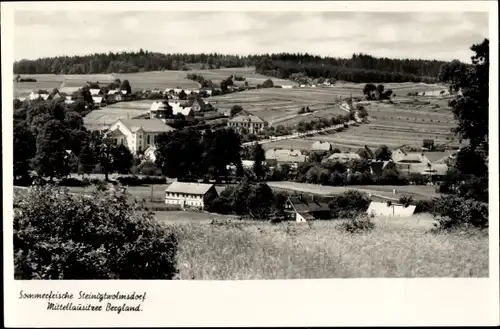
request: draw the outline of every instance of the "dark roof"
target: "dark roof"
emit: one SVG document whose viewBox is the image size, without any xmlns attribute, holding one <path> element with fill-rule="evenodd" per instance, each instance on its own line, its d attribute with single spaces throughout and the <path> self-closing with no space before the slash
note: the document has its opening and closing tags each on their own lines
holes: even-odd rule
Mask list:
<svg viewBox="0 0 500 329">
<path fill-rule="evenodd" d="M 289 199 L 298 213 L 308 212 L 327 211 L 329 210 L 328 204 L 320 201 L 318 200 L 312 200 L 311 198 L 301 197 L 303 198 L 297 197 L 289 197 Z"/>
</svg>

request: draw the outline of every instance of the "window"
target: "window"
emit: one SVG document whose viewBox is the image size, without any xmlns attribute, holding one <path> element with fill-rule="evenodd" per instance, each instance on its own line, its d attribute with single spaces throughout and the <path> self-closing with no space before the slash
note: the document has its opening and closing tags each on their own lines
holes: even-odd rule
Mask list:
<svg viewBox="0 0 500 329">
<path fill-rule="evenodd" d="M 147 143 L 149 146 L 150 142 L 150 135 L 147 135 Z"/>
</svg>

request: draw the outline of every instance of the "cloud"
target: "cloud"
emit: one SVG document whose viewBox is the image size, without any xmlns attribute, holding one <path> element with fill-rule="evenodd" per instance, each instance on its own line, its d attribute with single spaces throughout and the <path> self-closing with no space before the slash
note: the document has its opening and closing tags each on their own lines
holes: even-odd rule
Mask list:
<svg viewBox="0 0 500 329">
<path fill-rule="evenodd" d="M 488 13 L 420 12 L 219 12 L 112 11 L 43 12 L 17 11 L 15 17 L 15 59 L 49 56 L 85 54 L 99 52 L 146 49 L 161 52 L 212 52 L 236 54 L 275 52 L 305 52 L 323 55 L 345 57 L 359 52 L 387 57 L 423 58 L 449 60 L 456 58 L 467 62 L 471 55 L 469 47 L 488 36 Z"/>
</svg>

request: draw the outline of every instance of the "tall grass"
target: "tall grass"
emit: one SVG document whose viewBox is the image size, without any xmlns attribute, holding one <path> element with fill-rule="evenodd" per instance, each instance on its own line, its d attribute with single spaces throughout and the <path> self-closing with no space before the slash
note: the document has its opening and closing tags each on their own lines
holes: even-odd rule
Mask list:
<svg viewBox="0 0 500 329">
<path fill-rule="evenodd" d="M 235 222 L 231 224 L 218 225 L 171 222 L 179 231 L 178 279 L 211 280 L 274 279 L 335 278 L 374 278 L 455 277 L 488 277 L 488 238 L 487 233 L 462 234 L 458 233 L 432 234 L 423 229 L 380 221 L 374 230 L 368 233 L 350 234 L 339 231 L 335 222 L 315 222 L 311 224 L 285 223 L 275 225 L 264 223 Z"/>
</svg>

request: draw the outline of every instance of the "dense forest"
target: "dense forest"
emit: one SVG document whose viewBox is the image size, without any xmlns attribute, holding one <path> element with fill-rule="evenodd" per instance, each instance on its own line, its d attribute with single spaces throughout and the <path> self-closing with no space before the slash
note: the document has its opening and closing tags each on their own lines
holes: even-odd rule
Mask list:
<svg viewBox="0 0 500 329">
<path fill-rule="evenodd" d="M 433 60 L 377 58 L 369 55 L 361 54 L 354 54 L 350 59 L 323 57 L 306 54 L 294 54 L 288 53 L 251 55 L 247 56 L 225 55 L 215 53 L 209 54 L 163 54 L 141 50 L 137 52 L 105 53 L 82 56 L 63 56 L 30 60 L 21 60 L 14 63 L 14 74 L 88 74 L 111 73 L 128 73 L 150 71 L 175 70 L 189 70 L 189 64 L 200 64 L 202 69 L 215 69 L 223 67 L 232 68 L 238 67 L 255 66 L 258 73 L 288 79 L 294 74 L 301 74 L 311 78 L 317 78 L 321 77 L 356 82 L 408 82 L 432 82 L 437 79 L 441 66 L 447 62 Z"/>
</svg>

